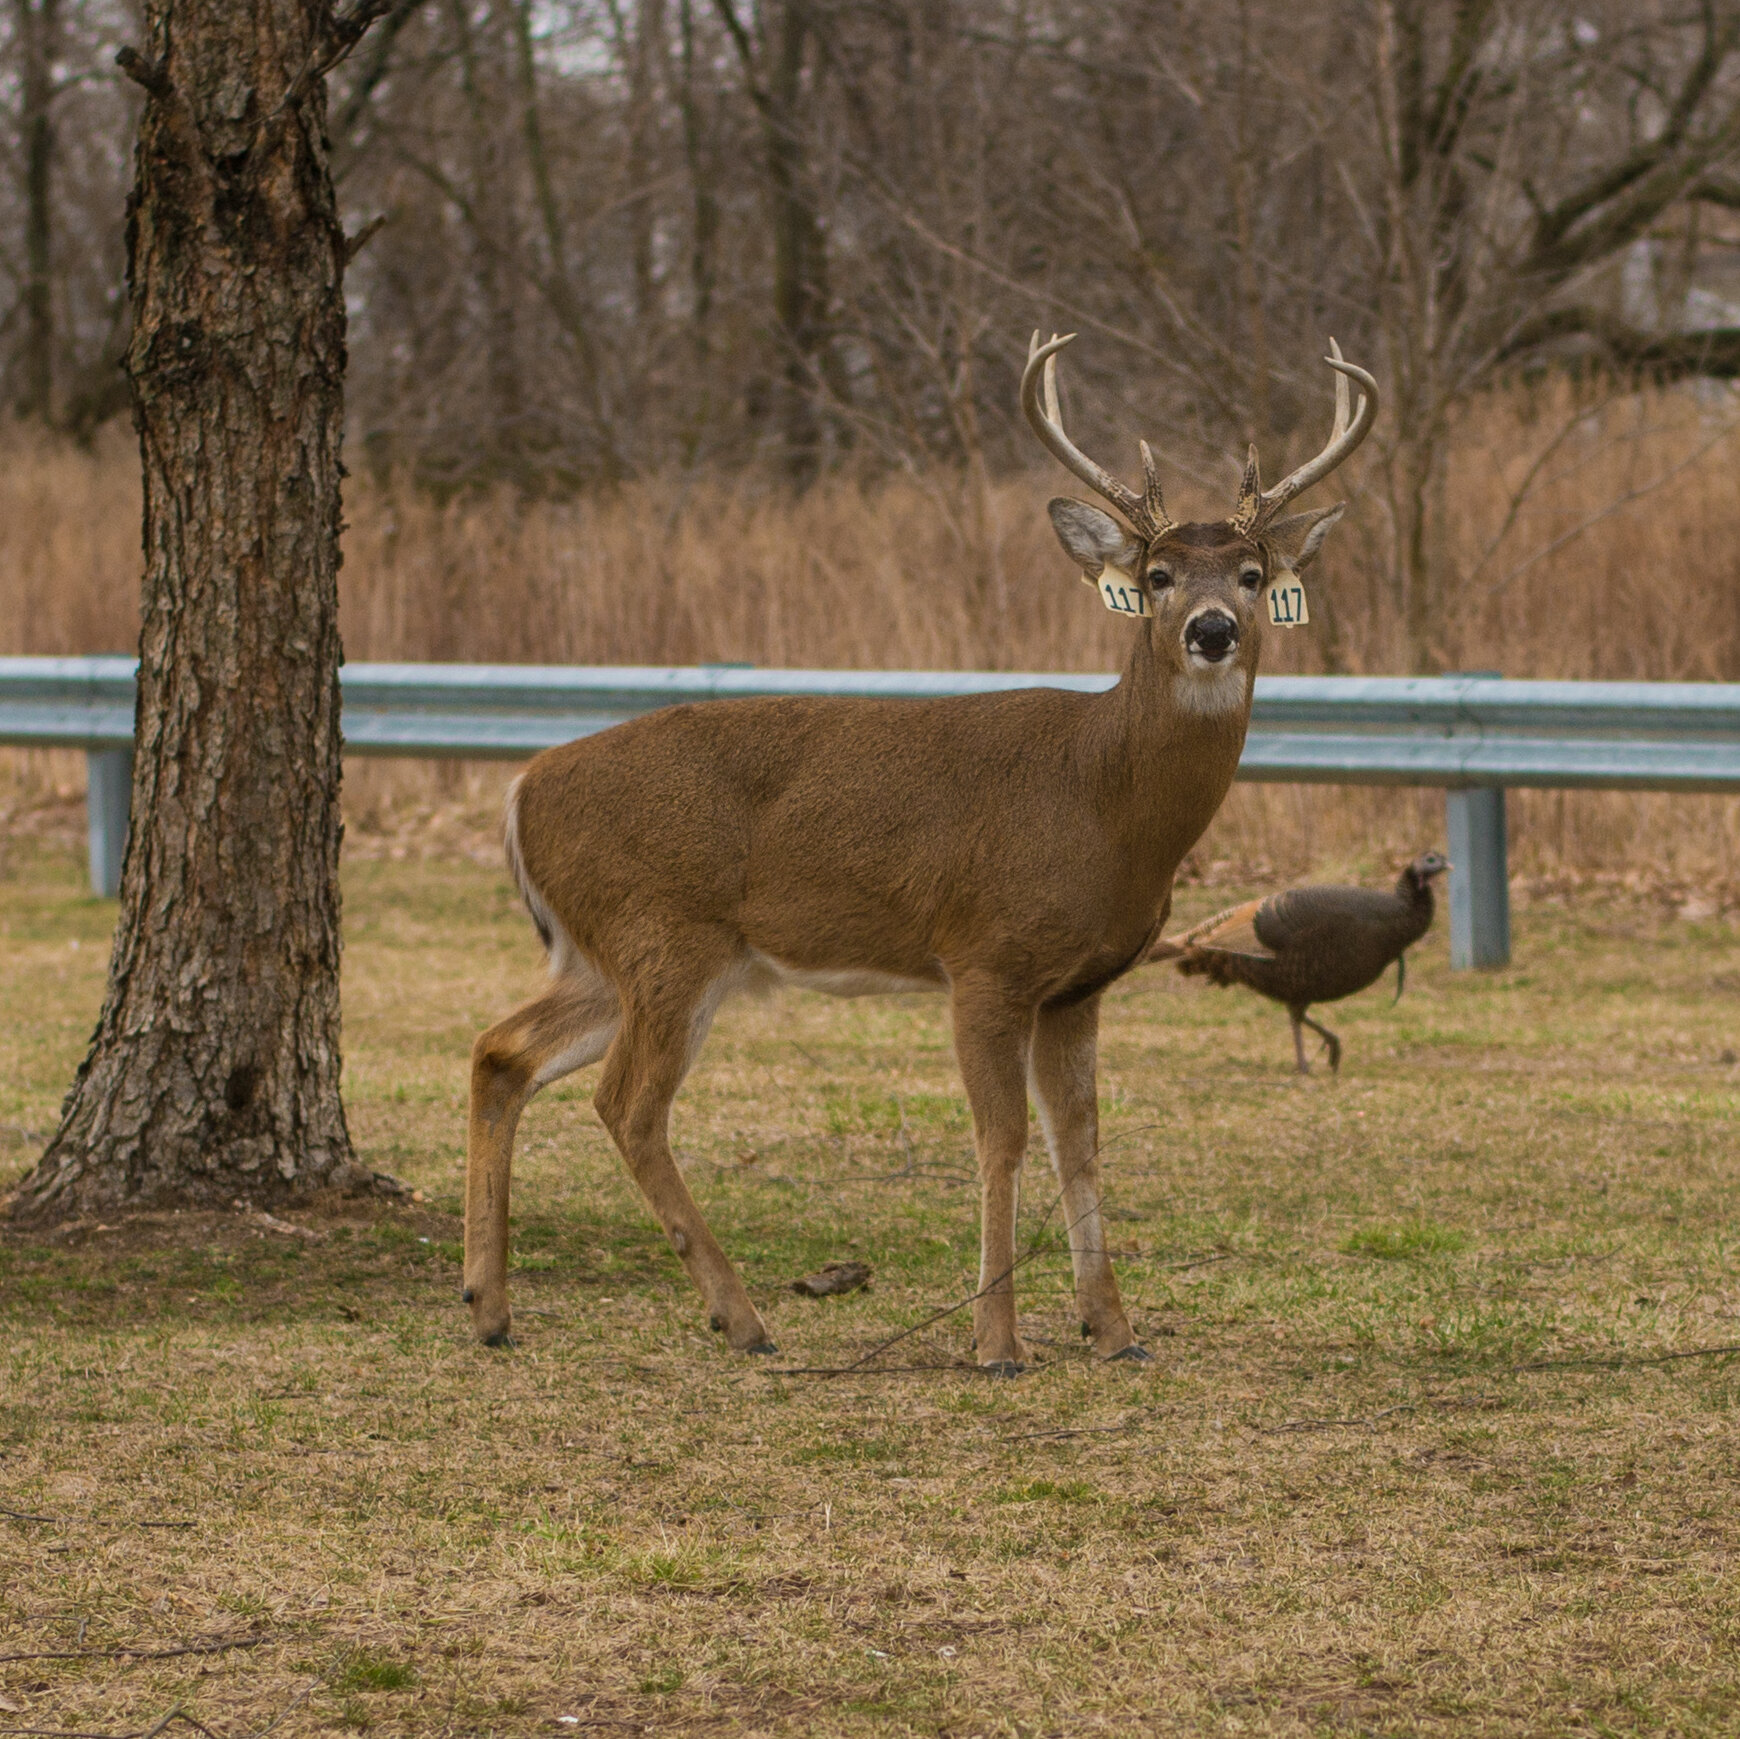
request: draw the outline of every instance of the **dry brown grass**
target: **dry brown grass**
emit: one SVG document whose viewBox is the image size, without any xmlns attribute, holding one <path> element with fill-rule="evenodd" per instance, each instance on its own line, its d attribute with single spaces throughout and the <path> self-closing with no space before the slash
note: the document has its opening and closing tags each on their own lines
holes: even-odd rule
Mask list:
<svg viewBox="0 0 1740 1739">
<path fill-rule="evenodd" d="M 319 1241 L 271 1233 L 239 1213 L 0 1241 L 0 1506 L 52 1522 L 0 1517 L 0 1655 L 0 1701 L 0 1727 L 138 1734 L 179 1704 L 223 1738 L 357 1734 L 1074 1735 L 1727 1735 L 1740 1720 L 1734 1424 L 1740 1357 L 1655 1358 L 1740 1342 L 1731 1206 L 1740 1158 L 1740 934 L 1599 903 L 1523 910 L 1512 971 L 1449 975 L 1441 928 L 1421 950 L 1399 1008 L 1375 991 L 1334 1011 L 1348 1048 L 1342 1079 L 1293 1080 L 1285 1021 L 1270 1005 L 1147 970 L 1110 996 L 1102 1072 L 1111 1211 L 1127 1298 L 1160 1363 L 1149 1370 L 1095 1367 L 1079 1352 L 1039 1154 L 1025 1196 L 1024 1311 L 1044 1362 L 1013 1385 L 963 1372 L 965 1316 L 935 1323 L 891 1360 L 934 1371 L 827 1382 L 781 1375 L 724 1354 L 594 1117 L 585 1077 L 544 1097 L 527 1117 L 516 1201 L 517 1352 L 472 1345 L 457 1294 L 457 1205 L 468 1041 L 536 982 L 536 943 L 501 873 L 461 864 L 352 864 L 347 872 L 347 1100 L 364 1155 L 426 1190 L 427 1206 L 308 1218 Z M 843 1364 L 968 1290 L 976 1234 L 968 1122 L 938 1002 L 795 997 L 728 1008 L 677 1108 L 682 1163 L 794 1366 Z M 39 1145 L 98 1006 L 112 908 L 82 895 L 76 859 L 16 844 L 0 887 L 0 1169 L 15 1176 Z M 871 1291 L 812 1303 L 783 1285 L 837 1255 L 873 1263 Z M 168 1659 L 112 1652 L 247 1643 Z"/>
<path fill-rule="evenodd" d="M 736 660 L 774 666 L 1108 669 L 1120 663 L 1127 630 L 1069 579 L 1041 510 L 1058 479 L 1037 473 L 974 491 L 952 477 L 827 482 L 799 500 L 750 480 L 662 482 L 563 503 L 521 501 L 504 493 L 442 501 L 358 478 L 352 482 L 342 590 L 346 647 L 352 659 L 683 663 Z M 1740 680 L 1740 487 L 1735 484 L 1738 404 L 1719 388 L 1596 399 L 1555 381 L 1474 406 L 1459 433 L 1447 486 L 1451 588 L 1440 642 L 1443 665 L 1534 677 Z M 128 648 L 136 638 L 137 486 L 129 444 L 117 431 L 91 456 L 8 437 L 0 461 L 0 651 L 65 652 Z M 1740 900 L 1740 802 L 1522 793 L 1514 802 L 1515 869 L 1543 886 L 1643 877 L 1672 903 Z M 1376 868 L 1442 837 L 1437 793 L 1241 789 L 1197 857 L 1197 872 L 1222 859 L 1243 876 Z M 1383 501 L 1371 462 L 1355 480 L 1356 504 L 1313 586 L 1315 627 L 1269 637 L 1267 669 L 1406 669 L 1404 615 L 1391 572 Z M 421 817 L 441 850 L 492 834 L 506 769 L 351 764 L 352 845 L 365 852 L 410 849 Z M 13 781 L 28 798 L 78 779 L 78 763 L 14 757 Z M 1225 503 L 1175 490 L 1178 511 L 1220 512 Z"/>
</svg>

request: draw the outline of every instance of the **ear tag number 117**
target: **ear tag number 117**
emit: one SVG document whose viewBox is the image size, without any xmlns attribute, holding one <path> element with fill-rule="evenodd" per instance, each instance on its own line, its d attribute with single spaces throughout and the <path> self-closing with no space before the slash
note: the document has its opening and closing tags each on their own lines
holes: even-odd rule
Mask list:
<svg viewBox="0 0 1740 1739">
<path fill-rule="evenodd" d="M 1129 574 L 1108 564 L 1102 570 L 1096 582 L 1084 574 L 1083 579 L 1096 585 L 1107 611 L 1121 615 L 1146 618 L 1153 616 L 1153 610 L 1140 584 Z"/>
<path fill-rule="evenodd" d="M 1310 619 L 1306 595 L 1301 581 L 1296 574 L 1282 570 L 1271 583 L 1267 592 L 1268 613 L 1271 624 L 1280 627 L 1293 627 L 1307 625 Z"/>
</svg>

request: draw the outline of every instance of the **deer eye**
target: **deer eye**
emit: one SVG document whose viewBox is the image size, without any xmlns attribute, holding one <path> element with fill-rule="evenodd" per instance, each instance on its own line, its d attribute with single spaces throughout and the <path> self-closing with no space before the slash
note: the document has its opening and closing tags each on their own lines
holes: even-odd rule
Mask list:
<svg viewBox="0 0 1740 1739">
<path fill-rule="evenodd" d="M 1240 570 L 1240 582 L 1246 589 L 1255 590 L 1262 584 L 1264 575 L 1261 567 L 1252 565 Z"/>
<path fill-rule="evenodd" d="M 1168 569 L 1158 566 L 1150 569 L 1147 575 L 1147 580 L 1151 589 L 1160 590 L 1170 587 L 1174 582 L 1174 577 Z"/>
</svg>

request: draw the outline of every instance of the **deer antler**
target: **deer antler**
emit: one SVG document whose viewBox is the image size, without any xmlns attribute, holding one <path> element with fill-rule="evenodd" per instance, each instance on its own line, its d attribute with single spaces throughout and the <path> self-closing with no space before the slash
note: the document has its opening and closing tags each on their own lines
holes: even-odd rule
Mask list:
<svg viewBox="0 0 1740 1739">
<path fill-rule="evenodd" d="M 1269 493 L 1261 491 L 1256 447 L 1251 447 L 1238 501 L 1229 523 L 1246 537 L 1261 531 L 1290 501 L 1337 469 L 1363 441 L 1374 422 L 1378 403 L 1377 385 L 1371 373 L 1344 361 L 1337 342 L 1332 337 L 1327 364 L 1337 372 L 1335 417 L 1330 439 L 1318 456 L 1290 474 Z M 1350 378 L 1361 387 L 1357 409 L 1349 423 Z"/>
<path fill-rule="evenodd" d="M 1150 542 L 1172 528 L 1175 522 L 1166 515 L 1154 461 L 1145 441 L 1141 445 L 1145 476 L 1145 492 L 1140 496 L 1075 447 L 1063 429 L 1056 389 L 1056 354 L 1077 335 L 1054 336 L 1042 346 L 1037 330 L 1032 336 L 1020 392 L 1022 408 L 1035 433 L 1051 454 L 1068 470 L 1119 510 L 1137 533 Z"/>
</svg>

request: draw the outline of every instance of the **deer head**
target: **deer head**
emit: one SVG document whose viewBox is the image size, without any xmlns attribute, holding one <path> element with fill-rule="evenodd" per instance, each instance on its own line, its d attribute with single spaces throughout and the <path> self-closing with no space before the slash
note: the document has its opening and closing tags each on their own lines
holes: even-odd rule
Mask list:
<svg viewBox="0 0 1740 1739">
<path fill-rule="evenodd" d="M 1064 466 L 1117 510 L 1121 519 L 1085 502 L 1055 497 L 1048 509 L 1060 543 L 1091 581 L 1110 568 L 1130 577 L 1153 617 L 1152 645 L 1182 680 L 1174 691 L 1186 705 L 1213 706 L 1218 696 L 1230 704 L 1246 695 L 1260 645 L 1260 605 L 1265 587 L 1282 572 L 1301 573 L 1315 559 L 1346 503 L 1283 517 L 1282 510 L 1305 490 L 1329 476 L 1362 442 L 1375 420 L 1378 390 L 1371 374 L 1345 361 L 1332 338 L 1327 362 L 1336 373 L 1335 419 L 1329 441 L 1318 455 L 1266 493 L 1261 488 L 1256 448 L 1252 446 L 1234 513 L 1222 521 L 1180 524 L 1167 516 L 1152 452 L 1140 442 L 1146 485 L 1139 495 L 1079 450 L 1063 430 L 1056 389 L 1056 355 L 1075 335 L 1055 336 L 1044 345 L 1034 333 L 1020 391 L 1023 409 L 1038 438 Z M 1350 378 L 1362 389 L 1350 418 Z"/>
</svg>

